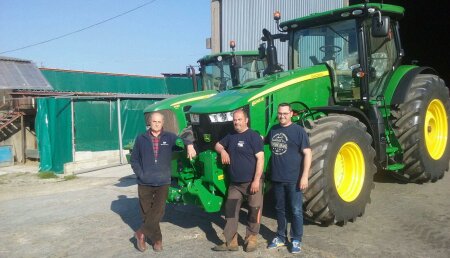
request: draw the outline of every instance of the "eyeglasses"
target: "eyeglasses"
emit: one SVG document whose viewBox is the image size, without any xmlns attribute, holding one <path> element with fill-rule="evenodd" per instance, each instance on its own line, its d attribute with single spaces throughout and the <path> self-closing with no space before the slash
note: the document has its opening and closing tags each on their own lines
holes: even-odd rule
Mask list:
<svg viewBox="0 0 450 258">
<path fill-rule="evenodd" d="M 278 112 L 279 117 L 280 116 L 284 116 L 282 115 L 286 116 L 290 114 L 290 112 Z"/>
</svg>

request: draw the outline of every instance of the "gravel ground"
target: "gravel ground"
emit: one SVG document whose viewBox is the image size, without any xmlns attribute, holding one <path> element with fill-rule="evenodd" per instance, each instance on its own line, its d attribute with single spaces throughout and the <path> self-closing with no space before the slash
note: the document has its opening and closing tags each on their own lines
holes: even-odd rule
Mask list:
<svg viewBox="0 0 450 258">
<path fill-rule="evenodd" d="M 286 248 L 271 250 L 265 249 L 268 241 L 273 238 L 276 225 L 271 204 L 266 202 L 263 216 L 258 249 L 255 253 L 235 252 L 214 252 L 210 249 L 220 241 L 221 229 L 225 222 L 220 213 L 208 214 L 193 206 L 182 206 L 168 205 L 162 224 L 164 249 L 163 253 L 155 253 L 151 250 L 141 253 L 135 249 L 133 234 L 140 222 L 138 207 L 137 188 L 130 167 L 127 165 L 78 175 L 75 179 L 67 180 L 63 178 L 49 179 L 41 179 L 36 176 L 36 166 L 17 166 L 0 169 L 0 257 L 142 257 L 150 255 L 161 257 L 355 257 L 450 257 L 450 178 L 448 174 L 439 182 L 420 185 L 416 184 L 401 184 L 379 172 L 375 179 L 375 188 L 372 192 L 372 203 L 367 206 L 365 215 L 353 223 L 342 226 L 332 225 L 325 228 L 305 221 L 303 253 L 295 255 L 290 254 Z M 238 231 L 241 236 L 245 235 L 245 226 L 241 224 Z M 241 246 L 244 241 L 239 238 Z"/>
</svg>

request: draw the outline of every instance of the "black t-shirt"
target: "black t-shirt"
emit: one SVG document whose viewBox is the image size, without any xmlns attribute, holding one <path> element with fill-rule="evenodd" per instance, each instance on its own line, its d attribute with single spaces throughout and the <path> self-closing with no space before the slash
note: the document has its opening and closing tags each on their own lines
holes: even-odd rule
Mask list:
<svg viewBox="0 0 450 258">
<path fill-rule="evenodd" d="M 231 182 L 240 183 L 251 182 L 254 177 L 256 166 L 256 154 L 263 151 L 263 141 L 259 134 L 249 128 L 245 132 L 241 133 L 234 132 L 227 135 L 221 140 L 219 142 L 226 150 L 230 157 L 229 174 Z"/>
<path fill-rule="evenodd" d="M 290 182 L 294 183 L 298 182 L 300 176 L 303 168 L 303 150 L 310 147 L 308 136 L 303 128 L 297 124 L 294 123 L 286 127 L 283 127 L 278 124 L 273 126 L 269 132 L 267 140 L 269 142 L 272 153 L 271 158 L 271 180 L 275 182 Z"/>
</svg>

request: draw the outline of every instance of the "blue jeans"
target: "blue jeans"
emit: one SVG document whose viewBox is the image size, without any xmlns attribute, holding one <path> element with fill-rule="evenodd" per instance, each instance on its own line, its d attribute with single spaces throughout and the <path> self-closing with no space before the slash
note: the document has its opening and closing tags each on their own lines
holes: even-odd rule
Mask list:
<svg viewBox="0 0 450 258">
<path fill-rule="evenodd" d="M 287 219 L 286 214 L 289 210 L 292 216 L 290 235 L 293 240 L 297 240 L 302 241 L 303 229 L 302 192 L 299 188 L 297 183 L 290 183 L 272 182 L 273 187 L 275 196 L 275 206 L 277 221 L 278 228 L 277 229 L 277 236 L 284 241 L 286 240 L 287 228 Z"/>
</svg>

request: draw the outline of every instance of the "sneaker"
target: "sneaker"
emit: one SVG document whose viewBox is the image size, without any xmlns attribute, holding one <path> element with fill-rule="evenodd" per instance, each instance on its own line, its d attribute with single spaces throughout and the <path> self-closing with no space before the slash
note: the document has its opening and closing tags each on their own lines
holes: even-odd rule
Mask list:
<svg viewBox="0 0 450 258">
<path fill-rule="evenodd" d="M 276 236 L 268 246 L 267 248 L 269 249 L 273 249 L 278 247 L 285 246 L 285 242 L 280 238 L 277 235 L 277 238 Z"/>
<path fill-rule="evenodd" d="M 292 243 L 291 253 L 300 253 L 301 251 L 301 242 L 298 240 L 293 240 Z"/>
</svg>

